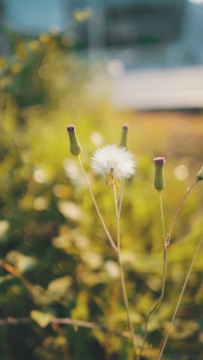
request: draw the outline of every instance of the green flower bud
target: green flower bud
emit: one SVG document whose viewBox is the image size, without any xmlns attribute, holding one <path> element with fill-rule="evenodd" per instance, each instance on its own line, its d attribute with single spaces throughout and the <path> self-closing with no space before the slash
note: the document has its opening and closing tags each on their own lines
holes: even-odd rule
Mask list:
<svg viewBox="0 0 203 360">
<path fill-rule="evenodd" d="M 70 142 L 70 151 L 72 155 L 77 156 L 81 153 L 82 149 L 82 148 L 79 142 L 78 141 L 74 125 L 69 125 L 67 128 L 68 133 Z"/>
<path fill-rule="evenodd" d="M 128 125 L 123 125 L 122 128 L 122 134 L 121 138 L 120 147 L 125 147 L 127 151 L 127 139 Z"/>
<path fill-rule="evenodd" d="M 197 181 L 203 180 L 203 166 L 198 173 L 197 176 Z"/>
<path fill-rule="evenodd" d="M 163 172 L 163 166 L 165 163 L 166 162 L 164 157 L 158 157 L 153 159 L 155 166 L 155 170 L 154 185 L 155 189 L 159 191 L 163 190 L 165 186 L 165 182 Z"/>
</svg>

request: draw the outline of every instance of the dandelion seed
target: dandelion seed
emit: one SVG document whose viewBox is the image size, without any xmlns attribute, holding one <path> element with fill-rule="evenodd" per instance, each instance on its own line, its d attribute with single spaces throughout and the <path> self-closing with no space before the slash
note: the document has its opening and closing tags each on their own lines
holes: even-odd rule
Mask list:
<svg viewBox="0 0 203 360">
<path fill-rule="evenodd" d="M 135 163 L 133 160 L 133 155 L 130 151 L 126 151 L 125 147 L 118 147 L 114 144 L 110 144 L 112 145 L 107 145 L 97 149 L 93 155 L 91 163 L 91 167 L 95 174 L 99 175 L 106 180 L 106 185 L 114 185 L 115 180 L 127 179 L 131 177 L 135 172 Z"/>
</svg>

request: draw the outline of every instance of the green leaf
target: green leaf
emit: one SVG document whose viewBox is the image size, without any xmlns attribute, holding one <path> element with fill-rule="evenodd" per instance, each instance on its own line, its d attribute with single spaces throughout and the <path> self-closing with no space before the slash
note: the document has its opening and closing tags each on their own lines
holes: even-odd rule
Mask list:
<svg viewBox="0 0 203 360">
<path fill-rule="evenodd" d="M 67 294 L 67 292 L 69 288 L 72 283 L 72 278 L 69 276 L 65 276 L 56 279 L 50 282 L 48 286 L 48 291 L 53 295 L 55 299 L 59 299 Z"/>
<path fill-rule="evenodd" d="M 28 272 L 34 270 L 37 265 L 37 259 L 31 256 L 26 256 L 18 251 L 14 250 L 13 250 L 9 252 L 6 257 L 6 260 L 13 265 L 18 268 L 18 270 L 22 273 Z"/>
<path fill-rule="evenodd" d="M 9 229 L 10 227 L 9 221 L 5 220 L 0 220 L 0 239 L 2 239 L 5 235 Z"/>
<path fill-rule="evenodd" d="M 9 281 L 14 279 L 16 278 L 12 275 L 10 274 L 6 274 L 8 275 L 0 276 L 0 284 L 5 283 L 3 282 Z"/>
<path fill-rule="evenodd" d="M 74 319 L 78 319 L 87 320 L 89 315 L 89 311 L 88 304 L 89 296 L 87 292 L 83 291 L 81 291 L 78 296 L 77 299 L 76 306 L 71 312 L 71 317 Z"/>
<path fill-rule="evenodd" d="M 47 326 L 54 318 L 54 315 L 50 313 L 47 313 L 41 312 L 37 310 L 32 310 L 30 313 L 31 318 L 36 322 L 37 322 L 38 325 L 43 328 Z"/>
</svg>

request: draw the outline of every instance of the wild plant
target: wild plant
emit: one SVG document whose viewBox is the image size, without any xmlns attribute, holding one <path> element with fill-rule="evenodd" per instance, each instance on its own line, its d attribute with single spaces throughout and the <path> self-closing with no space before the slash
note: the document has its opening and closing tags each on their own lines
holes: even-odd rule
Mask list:
<svg viewBox="0 0 203 360">
<path fill-rule="evenodd" d="M 76 133 L 76 129 L 74 125 L 67 126 L 70 143 L 70 151 L 72 155 L 77 157 L 96 211 L 98 215 L 110 245 L 117 255 L 120 272 L 120 277 L 123 299 L 126 311 L 126 316 L 134 353 L 134 359 L 138 360 L 143 356 L 150 356 L 150 353 L 145 350 L 149 348 L 146 344 L 148 332 L 148 324 L 151 316 L 160 305 L 164 297 L 166 280 L 167 262 L 167 251 L 171 241 L 171 236 L 174 224 L 178 214 L 184 202 L 191 191 L 198 182 L 203 179 L 203 168 L 201 168 L 194 182 L 188 190 L 178 206 L 172 219 L 169 230 L 166 234 L 162 197 L 162 192 L 165 187 L 164 172 L 164 165 L 166 161 L 164 157 L 158 157 L 153 159 L 155 167 L 154 182 L 154 188 L 157 190 L 159 203 L 163 237 L 163 260 L 162 283 L 160 295 L 158 299 L 152 307 L 145 320 L 143 332 L 141 337 L 134 332 L 134 327 L 131 315 L 126 286 L 125 275 L 123 266 L 122 255 L 120 223 L 125 184 L 132 176 L 136 175 L 136 170 L 137 166 L 133 158 L 133 154 L 127 149 L 127 141 L 128 125 L 122 126 L 122 133 L 120 145 L 110 144 L 97 149 L 94 153 L 91 159 L 90 166 L 93 172 L 104 182 L 104 186 L 109 186 L 112 190 L 115 207 L 115 213 L 117 226 L 116 235 L 116 242 L 113 238 L 103 219 L 83 165 L 81 158 L 82 147 L 79 142 Z M 160 354 L 154 357 L 161 359 L 172 327 L 185 289 L 195 261 L 203 240 L 202 236 L 199 241 L 186 277 L 164 341 L 160 349 Z"/>
</svg>

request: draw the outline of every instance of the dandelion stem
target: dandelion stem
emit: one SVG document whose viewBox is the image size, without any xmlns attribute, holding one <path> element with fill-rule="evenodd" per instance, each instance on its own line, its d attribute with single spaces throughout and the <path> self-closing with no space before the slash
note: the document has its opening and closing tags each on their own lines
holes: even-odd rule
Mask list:
<svg viewBox="0 0 203 360">
<path fill-rule="evenodd" d="M 118 211 L 119 217 L 121 213 L 121 210 L 123 198 L 124 189 L 125 181 L 126 180 L 122 179 L 121 184 L 121 189 L 119 198 Z"/>
<path fill-rule="evenodd" d="M 178 214 L 184 202 L 189 194 L 196 184 L 197 184 L 198 180 L 195 180 L 194 182 L 187 191 L 186 193 L 180 202 L 176 210 L 171 223 L 169 231 L 167 235 L 169 240 L 170 240 L 173 227 Z"/>
<path fill-rule="evenodd" d="M 162 198 L 161 191 L 158 191 L 159 197 L 159 202 L 161 217 L 162 227 L 164 243 L 164 256 L 163 267 L 162 284 L 161 293 L 159 298 L 147 316 L 145 324 L 144 334 L 143 341 L 140 351 L 140 352 L 138 356 L 138 360 L 140 359 L 146 340 L 148 332 L 148 325 L 149 319 L 152 314 L 158 306 L 162 300 L 164 295 L 165 287 L 166 275 L 166 271 L 167 251 L 167 245 L 165 239 L 165 230 L 164 219 L 162 202 Z"/>
<path fill-rule="evenodd" d="M 170 334 L 171 329 L 177 313 L 183 295 L 189 278 L 194 264 L 198 253 L 201 246 L 203 242 L 203 237 L 200 238 L 200 239 L 194 255 L 189 269 L 183 285 L 182 290 L 179 297 L 174 313 L 168 330 L 164 343 L 162 347 L 161 352 L 158 359 L 160 360 L 162 357 L 163 352 L 169 336 Z"/>
<path fill-rule="evenodd" d="M 133 346 L 135 355 L 136 357 L 136 345 L 135 341 L 134 334 L 133 324 L 130 317 L 129 305 L 127 296 L 125 283 L 123 267 L 122 262 L 121 250 L 120 231 L 120 216 L 117 201 L 117 197 L 115 183 L 113 186 L 113 190 L 114 196 L 115 206 L 117 222 L 117 238 L 118 256 L 118 260 L 120 268 L 121 278 L 121 284 L 124 302 L 126 310 L 128 324 L 131 335 Z"/>
<path fill-rule="evenodd" d="M 94 205 L 98 215 L 103 227 L 108 239 L 110 244 L 117 254 L 118 250 L 118 249 L 113 240 L 106 226 L 99 209 L 92 191 L 90 185 L 90 184 L 83 166 L 81 160 L 80 155 L 78 155 L 78 157 L 79 163 L 83 173 L 86 183 L 92 199 Z"/>
</svg>

